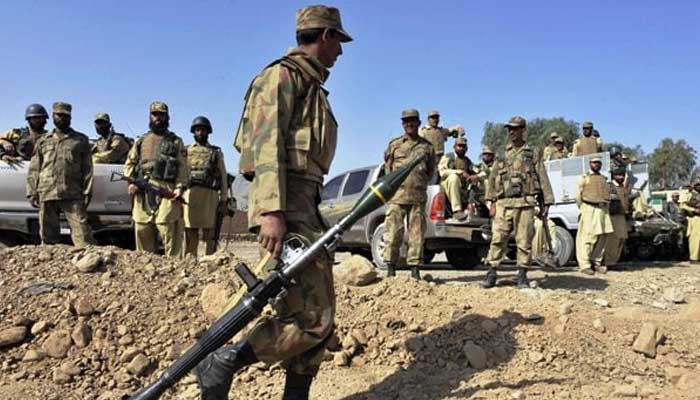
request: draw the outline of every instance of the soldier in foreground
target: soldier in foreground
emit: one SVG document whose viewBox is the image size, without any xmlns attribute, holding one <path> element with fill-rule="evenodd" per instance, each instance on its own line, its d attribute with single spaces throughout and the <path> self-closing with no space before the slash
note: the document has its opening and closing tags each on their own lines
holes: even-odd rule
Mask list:
<svg viewBox="0 0 700 400">
<path fill-rule="evenodd" d="M 611 267 L 618 263 L 624 248 L 625 241 L 628 237 L 627 216 L 630 212 L 628 192 L 625 186 L 626 170 L 623 166 L 612 169 L 612 183 L 610 183 L 610 195 L 609 212 L 612 224 L 613 232 L 608 236 L 604 252 L 604 266 Z"/>
<path fill-rule="evenodd" d="M 583 123 L 582 127 L 583 137 L 576 140 L 573 145 L 572 149 L 571 156 L 579 156 L 592 154 L 602 152 L 602 141 L 594 136 L 593 135 L 593 123 L 588 121 Z"/>
<path fill-rule="evenodd" d="M 251 183 L 249 191 L 249 228 L 258 235 L 259 244 L 274 258 L 280 257 L 285 237 L 296 237 L 308 244 L 319 237 L 327 227 L 319 215 L 318 205 L 324 176 L 328 171 L 335 152 L 337 128 L 323 85 L 342 50 L 341 43 L 353 40 L 343 29 L 338 8 L 323 6 L 309 6 L 298 11 L 296 17 L 297 47 L 265 68 L 252 82 L 245 99 L 245 106 L 234 144 L 241 153 L 240 171 Z M 307 399 L 311 384 L 323 359 L 326 341 L 333 332 L 335 303 L 332 269 L 333 254 L 327 253 L 317 258 L 295 281 L 284 300 L 273 308 L 276 314 L 264 317 L 235 345 L 224 347 L 211 354 L 197 366 L 196 373 L 204 400 L 227 399 L 234 374 L 242 368 L 259 360 L 268 363 L 282 361 L 287 371 L 283 399 Z"/>
<path fill-rule="evenodd" d="M 419 269 L 423 259 L 423 240 L 426 228 L 425 213 L 425 204 L 427 200 L 427 187 L 435 173 L 435 151 L 430 142 L 418 135 L 418 129 L 420 125 L 420 119 L 418 111 L 414 109 L 408 109 L 401 112 L 401 121 L 404 131 L 404 135 L 391 140 L 384 154 L 385 166 L 385 171 L 389 173 L 407 164 L 415 158 L 421 155 L 429 156 L 412 171 L 391 200 L 387 204 L 385 221 L 386 231 L 385 235 L 386 245 L 383 257 L 387 267 L 387 276 L 395 276 L 395 269 L 399 260 L 401 246 L 403 242 L 405 221 L 408 229 L 408 247 L 406 261 L 414 279 L 420 279 Z"/>
<path fill-rule="evenodd" d="M 31 159 L 27 180 L 27 196 L 32 206 L 39 209 L 40 238 L 43 244 L 54 244 L 60 241 L 60 212 L 64 213 L 70 227 L 73 244 L 79 248 L 94 243 L 94 241 L 86 210 L 90 202 L 93 182 L 93 169 L 90 144 L 87 136 L 71 128 L 71 119 L 72 105 L 62 102 L 55 102 L 53 106 L 53 121 L 55 128 L 37 140 L 34 155 Z"/>
<path fill-rule="evenodd" d="M 484 281 L 480 284 L 484 288 L 493 288 L 497 281 L 496 269 L 504 258 L 507 245 L 512 233 L 514 233 L 517 249 L 517 288 L 528 288 L 527 272 L 532 260 L 531 248 L 534 230 L 535 206 L 539 205 L 541 214 L 546 215 L 549 207 L 555 200 L 539 149 L 532 147 L 526 143 L 527 126 L 524 117 L 516 116 L 510 119 L 506 126 L 509 133 L 510 143 L 506 148 L 504 160 L 497 160 L 491 171 L 485 199 L 491 202 L 490 215 L 493 219 L 491 245 L 485 261 L 489 268 Z"/>
<path fill-rule="evenodd" d="M 124 169 L 124 175 L 132 179 L 144 178 L 154 186 L 166 188 L 174 193 L 173 199 L 163 198 L 152 193 L 142 193 L 134 183 L 128 185 L 128 190 L 133 199 L 132 217 L 134 222 L 136 249 L 156 253 L 157 235 L 160 234 L 166 256 L 175 257 L 181 255 L 183 236 L 182 220 L 183 216 L 182 204 L 178 200 L 182 195 L 187 185 L 188 176 L 185 147 L 179 136 L 169 130 L 169 110 L 165 103 L 157 101 L 152 103 L 149 108 L 149 131 L 138 139 L 128 154 Z M 156 196 L 149 200 L 147 196 Z"/>
<path fill-rule="evenodd" d="M 194 134 L 195 143 L 187 147 L 187 161 L 190 173 L 189 188 L 185 196 L 187 203 L 184 207 L 185 239 L 185 254 L 197 255 L 197 249 L 200 239 L 205 245 L 205 254 L 212 254 L 216 248 L 214 233 L 218 218 L 225 214 L 226 203 L 228 195 L 226 181 L 227 177 L 223 153 L 219 147 L 209 144 L 208 139 L 213 130 L 210 122 L 205 116 L 198 116 L 192 122 L 190 131 Z"/>
<path fill-rule="evenodd" d="M 601 158 L 595 157 L 589 161 L 590 171 L 579 180 L 576 201 L 580 211 L 579 223 L 576 241 L 576 255 L 580 272 L 592 276 L 595 272 L 606 273 L 607 269 L 603 263 L 603 257 L 608 235 L 614 231 L 609 213 L 610 189 L 606 177 L 601 174 L 602 162 Z"/>
<path fill-rule="evenodd" d="M 106 113 L 97 113 L 94 119 L 95 129 L 99 136 L 98 140 L 94 143 L 92 159 L 94 164 L 98 163 L 113 164 L 124 164 L 126 160 L 130 147 L 129 143 L 124 134 L 115 132 L 110 120 L 110 116 Z"/>
<path fill-rule="evenodd" d="M 420 129 L 419 136 L 429 141 L 433 145 L 435 153 L 435 159 L 439 161 L 444 154 L 444 144 L 449 136 L 456 138 L 465 136 L 464 128 L 458 125 L 448 128 L 439 127 L 440 119 L 440 114 L 438 110 L 433 110 L 428 113 L 428 124 Z"/>
<path fill-rule="evenodd" d="M 441 180 L 440 184 L 446 194 L 451 206 L 452 214 L 452 218 L 459 221 L 463 221 L 468 217 L 465 208 L 469 200 L 469 188 L 471 187 L 475 189 L 479 182 L 479 180 L 471 160 L 466 156 L 467 146 L 467 140 L 461 136 L 455 140 L 454 147 L 454 153 L 449 153 L 443 156 L 438 165 L 438 169 Z"/>
<path fill-rule="evenodd" d="M 689 254 L 689 259 L 691 264 L 700 264 L 700 180 L 696 180 L 694 183 L 690 192 L 681 202 L 681 209 L 687 220 L 687 234 Z"/>
<path fill-rule="evenodd" d="M 25 111 L 26 127 L 12 129 L 0 135 L 0 159 L 7 161 L 29 160 L 33 153 L 36 142 L 46 133 L 45 127 L 47 122 L 48 116 L 47 112 L 43 106 L 39 104 L 30 104 Z"/>
</svg>

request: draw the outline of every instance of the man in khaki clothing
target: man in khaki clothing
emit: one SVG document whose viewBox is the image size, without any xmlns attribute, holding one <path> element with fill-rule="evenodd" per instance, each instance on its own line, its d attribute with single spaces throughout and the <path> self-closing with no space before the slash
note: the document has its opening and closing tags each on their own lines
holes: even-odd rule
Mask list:
<svg viewBox="0 0 700 400">
<path fill-rule="evenodd" d="M 550 159 L 552 153 L 556 152 L 557 148 L 556 149 L 555 143 L 556 139 L 560 137 L 557 132 L 552 132 L 549 136 L 549 140 L 548 144 L 545 147 L 543 151 L 543 158 L 546 162 Z"/>
<path fill-rule="evenodd" d="M 144 179 L 154 186 L 164 188 L 174 193 L 170 199 L 158 196 L 147 198 L 155 194 L 141 192 L 135 184 L 129 184 L 128 190 L 133 199 L 132 217 L 135 227 L 136 249 L 142 251 L 157 252 L 157 235 L 160 234 L 166 256 L 175 257 L 181 255 L 182 245 L 184 235 L 182 221 L 183 213 L 180 198 L 187 185 L 188 175 L 185 146 L 180 138 L 169 130 L 169 110 L 165 103 L 157 101 L 150 104 L 149 130 L 137 140 L 128 155 L 124 168 L 124 175 L 133 179 Z"/>
<path fill-rule="evenodd" d="M 700 180 L 696 180 L 693 185 L 690 193 L 681 197 L 680 204 L 681 211 L 687 220 L 687 233 L 689 253 L 689 259 L 691 264 L 700 264 Z"/>
<path fill-rule="evenodd" d="M 32 206 L 39 208 L 40 236 L 43 244 L 54 244 L 60 241 L 60 212 L 64 213 L 70 227 L 73 244 L 79 248 L 95 243 L 93 237 L 86 210 L 90 202 L 93 182 L 93 167 L 90 154 L 91 150 L 88 136 L 71 129 L 71 119 L 72 105 L 62 102 L 55 102 L 53 106 L 53 120 L 55 128 L 50 132 L 40 137 L 36 143 L 34 155 L 31 159 L 27 180 L 27 196 Z"/>
<path fill-rule="evenodd" d="M 106 113 L 96 113 L 94 120 L 95 128 L 100 138 L 95 143 L 93 149 L 93 163 L 118 164 L 124 164 L 126 160 L 130 147 L 129 143 L 124 134 L 115 132 L 110 120 L 110 116 Z"/>
<path fill-rule="evenodd" d="M 558 137 L 554 139 L 553 149 L 546 154 L 544 158 L 545 161 L 556 160 L 562 159 L 568 157 L 569 154 L 566 150 L 564 143 L 564 138 Z"/>
<path fill-rule="evenodd" d="M 579 223 L 576 241 L 576 255 L 580 271 L 591 276 L 594 272 L 605 273 L 607 269 L 603 262 L 603 257 L 608 235 L 613 232 L 613 225 L 609 214 L 610 188 L 606 178 L 600 172 L 602 165 L 602 160 L 598 157 L 594 157 L 589 161 L 590 171 L 579 180 L 576 198 L 577 204 L 580 210 Z"/>
<path fill-rule="evenodd" d="M 593 123 L 588 121 L 583 123 L 582 127 L 583 137 L 576 140 L 573 145 L 572 149 L 571 156 L 582 156 L 602 152 L 602 142 L 600 138 L 593 136 Z"/>
<path fill-rule="evenodd" d="M 184 206 L 185 240 L 185 254 L 197 255 L 197 249 L 200 239 L 205 245 L 205 254 L 212 254 L 216 248 L 214 233 L 217 217 L 224 214 L 228 195 L 226 181 L 227 177 L 223 153 L 219 147 L 209 144 L 208 139 L 213 130 L 210 122 L 205 116 L 198 116 L 193 120 L 190 131 L 194 134 L 195 143 L 187 147 L 187 161 L 190 173 L 189 188 L 184 196 L 188 204 Z"/>
<path fill-rule="evenodd" d="M 0 158 L 4 161 L 12 161 L 29 160 L 32 156 L 36 142 L 46 133 L 45 126 L 47 122 L 48 115 L 44 107 L 40 104 L 30 104 L 25 111 L 26 127 L 11 129 L 0 135 Z"/>
<path fill-rule="evenodd" d="M 328 99 L 328 93 L 323 86 L 331 68 L 342 53 L 342 43 L 353 40 L 342 26 L 338 8 L 323 6 L 309 6 L 298 11 L 296 17 L 297 47 L 267 66 L 252 82 L 245 98 L 245 106 L 235 141 L 236 148 L 241 152 L 240 171 L 245 178 L 252 181 L 249 191 L 248 208 L 249 229 L 258 235 L 259 244 L 276 260 L 280 255 L 285 239 L 295 237 L 309 244 L 320 237 L 327 227 L 318 210 L 322 183 L 334 157 L 337 138 L 337 126 Z M 227 399 L 234 374 L 242 368 L 259 360 L 269 364 L 281 361 L 286 373 L 283 399 L 307 399 L 312 381 L 324 357 L 326 342 L 334 330 L 335 300 L 332 269 L 333 254 L 328 252 L 318 256 L 294 281 L 285 298 L 274 306 L 272 315 L 263 316 L 237 344 L 223 347 L 210 355 L 197 366 L 196 373 L 204 400 Z"/>
<path fill-rule="evenodd" d="M 549 207 L 555 200 L 539 149 L 530 146 L 526 143 L 527 127 L 524 117 L 516 116 L 510 119 L 506 126 L 509 133 L 510 143 L 506 148 L 504 160 L 497 160 L 491 171 L 485 199 L 491 202 L 490 215 L 493 219 L 491 244 L 486 260 L 489 269 L 484 281 L 480 284 L 484 288 L 496 287 L 497 279 L 496 269 L 504 258 L 507 245 L 512 233 L 514 233 L 517 247 L 517 265 L 518 269 L 517 288 L 528 288 L 527 270 L 530 266 L 532 257 L 531 250 L 536 205 L 540 205 L 540 212 L 546 215 Z"/>
<path fill-rule="evenodd" d="M 454 147 L 454 153 L 445 154 L 440 160 L 438 169 L 441 180 L 440 184 L 446 195 L 450 203 L 452 212 L 452 218 L 459 221 L 463 221 L 468 217 L 465 208 L 469 200 L 469 187 L 474 189 L 480 183 L 472 161 L 466 156 L 467 146 L 467 140 L 461 136 L 455 140 Z"/>
<path fill-rule="evenodd" d="M 440 160 L 444 153 L 444 144 L 448 137 L 464 137 L 465 133 L 464 129 L 461 125 L 456 125 L 449 128 L 444 128 L 439 126 L 440 120 L 440 114 L 438 110 L 433 110 L 428 113 L 428 124 L 420 129 L 419 136 L 429 141 L 434 146 L 436 160 Z"/>
<path fill-rule="evenodd" d="M 474 167 L 479 181 L 477 186 L 476 195 L 477 204 L 476 205 L 476 212 L 479 217 L 486 218 L 489 216 L 490 203 L 486 201 L 485 196 L 487 189 L 490 172 L 493 166 L 495 155 L 492 149 L 488 146 L 483 146 L 481 154 L 481 162 Z"/>
<path fill-rule="evenodd" d="M 625 166 L 612 169 L 612 182 L 610 185 L 610 195 L 609 212 L 613 228 L 613 232 L 608 235 L 604 253 L 604 265 L 609 268 L 617 264 L 623 252 L 625 241 L 628 237 L 627 215 L 630 213 L 629 196 L 625 183 L 627 172 Z"/>
<path fill-rule="evenodd" d="M 383 257 L 387 267 L 387 276 L 395 276 L 395 269 L 399 260 L 401 246 L 404 240 L 405 225 L 407 226 L 408 236 L 407 264 L 411 271 L 411 276 L 415 279 L 421 279 L 419 270 L 423 255 L 423 240 L 426 228 L 425 213 L 425 204 L 427 200 L 427 187 L 435 173 L 435 151 L 430 142 L 418 135 L 418 128 L 420 124 L 419 112 L 413 108 L 402 111 L 401 118 L 404 135 L 391 140 L 384 154 L 386 174 L 392 172 L 411 162 L 415 158 L 423 155 L 427 156 L 410 174 L 387 204 L 385 222 L 386 230 L 385 237 L 386 245 Z"/>
</svg>

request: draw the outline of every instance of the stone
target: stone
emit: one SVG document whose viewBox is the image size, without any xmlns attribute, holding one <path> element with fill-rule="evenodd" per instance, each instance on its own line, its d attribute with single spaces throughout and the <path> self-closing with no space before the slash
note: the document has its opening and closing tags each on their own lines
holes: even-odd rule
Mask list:
<svg viewBox="0 0 700 400">
<path fill-rule="evenodd" d="M 65 374 L 71 376 L 76 376 L 81 374 L 81 370 L 75 363 L 71 362 L 66 362 L 59 367 L 59 370 Z"/>
<path fill-rule="evenodd" d="M 559 307 L 559 314 L 562 315 L 566 315 L 571 313 L 574 306 L 574 302 L 564 302 L 566 303 L 562 303 Z"/>
<path fill-rule="evenodd" d="M 121 363 L 127 363 L 131 361 L 137 355 L 141 353 L 140 349 L 136 347 L 127 347 L 123 352 L 119 359 Z"/>
<path fill-rule="evenodd" d="M 31 334 L 35 336 L 40 334 L 48 330 L 49 330 L 52 325 L 50 322 L 44 321 L 38 321 L 32 326 L 31 330 Z"/>
<path fill-rule="evenodd" d="M 139 354 L 133 358 L 131 362 L 127 365 L 126 370 L 131 374 L 137 376 L 143 376 L 147 370 L 151 363 L 147 356 Z"/>
<path fill-rule="evenodd" d="M 333 269 L 334 274 L 339 282 L 351 286 L 366 286 L 376 281 L 378 275 L 372 263 L 367 259 L 359 255 L 353 255 L 353 256 L 343 261 Z"/>
<path fill-rule="evenodd" d="M 10 328 L 0 331 L 0 347 L 11 346 L 23 342 L 27 335 L 28 330 L 26 326 L 18 326 L 16 327 Z"/>
<path fill-rule="evenodd" d="M 334 365 L 341 367 L 343 367 L 348 366 L 350 362 L 350 358 L 346 352 L 342 351 L 335 353 L 333 359 Z"/>
<path fill-rule="evenodd" d="M 84 323 L 78 323 L 71 333 L 71 337 L 73 341 L 77 347 L 82 348 L 86 347 L 90 342 L 92 338 L 92 332 L 91 328 L 88 324 Z"/>
<path fill-rule="evenodd" d="M 22 359 L 23 362 L 39 361 L 45 358 L 46 357 L 46 353 L 42 351 L 38 350 L 30 349 L 24 355 Z"/>
<path fill-rule="evenodd" d="M 118 339 L 118 341 L 119 345 L 124 346 L 128 346 L 134 343 L 134 337 L 131 335 L 126 335 Z"/>
<path fill-rule="evenodd" d="M 353 329 L 350 334 L 360 345 L 366 346 L 368 342 L 368 339 L 364 331 L 360 329 Z"/>
<path fill-rule="evenodd" d="M 43 349 L 49 357 L 58 358 L 65 358 L 67 355 L 72 345 L 71 333 L 67 330 L 57 330 L 50 335 L 43 345 Z"/>
<path fill-rule="evenodd" d="M 528 359 L 533 363 L 538 363 L 544 360 L 545 358 L 544 354 L 538 351 L 532 351 L 528 353 Z"/>
<path fill-rule="evenodd" d="M 641 353 L 650 358 L 655 358 L 656 354 L 658 327 L 652 323 L 648 322 L 643 324 L 633 344 L 633 350 L 638 353 Z"/>
<path fill-rule="evenodd" d="M 94 253 L 88 253 L 77 261 L 74 264 L 78 271 L 86 273 L 95 271 L 101 264 L 102 266 L 103 261 L 102 257 L 98 254 Z"/>
<path fill-rule="evenodd" d="M 66 384 L 71 382 L 72 381 L 72 377 L 71 376 L 66 374 L 59 369 L 55 369 L 53 372 L 53 376 L 52 378 L 53 382 L 60 384 Z"/>
<path fill-rule="evenodd" d="M 601 333 L 605 333 L 606 329 L 601 319 L 595 319 L 592 324 L 594 329 L 597 331 Z"/>
<path fill-rule="evenodd" d="M 610 305 L 608 301 L 604 299 L 600 298 L 598 298 L 593 301 L 595 305 L 606 308 L 611 306 Z"/>
<path fill-rule="evenodd" d="M 473 341 L 469 341 L 463 346 L 463 351 L 470 365 L 477 370 L 481 370 L 485 368 L 487 364 L 487 358 L 486 353 L 483 348 L 477 345 Z"/>
<path fill-rule="evenodd" d="M 128 332 L 129 330 L 127 326 L 123 325 L 118 325 L 117 328 L 117 332 L 118 336 L 125 336 Z"/>
<path fill-rule="evenodd" d="M 519 390 L 517 390 L 512 393 L 511 394 L 511 398 L 515 400 L 521 400 L 525 398 L 523 391 Z"/>
<path fill-rule="evenodd" d="M 482 321 L 480 325 L 481 325 L 482 330 L 488 333 L 492 333 L 496 331 L 498 328 L 498 324 L 492 320 L 490 319 L 486 319 Z"/>
<path fill-rule="evenodd" d="M 665 310 L 669 307 L 667 305 L 665 302 L 655 301 L 653 302 L 652 302 L 651 306 L 658 309 Z"/>
<path fill-rule="evenodd" d="M 680 288 L 676 287 L 671 287 L 664 290 L 663 294 L 663 298 L 668 301 L 672 303 L 678 304 L 686 302 L 685 300 L 683 292 Z"/>
<path fill-rule="evenodd" d="M 203 289 L 199 299 L 200 304 L 205 315 L 210 321 L 217 319 L 227 304 L 232 294 L 230 290 L 224 285 L 215 283 L 205 286 Z"/>
<path fill-rule="evenodd" d="M 618 384 L 620 385 L 616 385 L 616 387 L 613 393 L 615 396 L 620 397 L 637 397 L 637 390 L 635 386 L 634 385 L 626 384 Z"/>
<path fill-rule="evenodd" d="M 82 316 L 89 316 L 95 313 L 95 309 L 91 302 L 84 298 L 79 298 L 81 299 L 76 300 L 73 307 L 77 315 Z"/>
</svg>

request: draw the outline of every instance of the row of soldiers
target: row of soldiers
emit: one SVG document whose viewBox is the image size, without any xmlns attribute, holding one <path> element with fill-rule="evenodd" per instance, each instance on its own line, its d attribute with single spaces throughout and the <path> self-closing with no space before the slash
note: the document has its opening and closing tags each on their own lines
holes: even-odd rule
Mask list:
<svg viewBox="0 0 700 400">
<path fill-rule="evenodd" d="M 230 185 L 221 149 L 210 144 L 208 139 L 213 129 L 207 117 L 197 116 L 190 127 L 196 143 L 186 147 L 178 136 L 169 129 L 169 111 L 166 103 L 154 102 L 149 107 L 149 131 L 135 141 L 133 147 L 125 135 L 114 132 L 108 113 L 98 113 L 95 117 L 95 127 L 100 138 L 92 145 L 87 136 L 71 128 L 72 105 L 64 102 L 55 102 L 52 108 L 53 129 L 48 132 L 44 129 L 49 116 L 43 106 L 33 103 L 26 110 L 27 127 L 9 130 L 0 137 L 0 146 L 3 150 L 3 160 L 15 160 L 19 157 L 30 161 L 26 194 L 31 205 L 39 209 L 40 236 L 42 243 L 58 243 L 60 236 L 59 214 L 63 212 L 70 227 L 73 243 L 80 247 L 95 243 L 86 211 L 92 196 L 94 163 L 124 164 L 124 175 L 129 182 L 128 191 L 133 198 L 132 214 L 137 250 L 156 252 L 159 243 L 158 233 L 166 255 L 196 254 L 200 242 L 204 243 L 206 255 L 215 252 L 216 229 L 225 215 L 229 215 L 235 206 L 229 203 L 228 189 Z"/>
</svg>

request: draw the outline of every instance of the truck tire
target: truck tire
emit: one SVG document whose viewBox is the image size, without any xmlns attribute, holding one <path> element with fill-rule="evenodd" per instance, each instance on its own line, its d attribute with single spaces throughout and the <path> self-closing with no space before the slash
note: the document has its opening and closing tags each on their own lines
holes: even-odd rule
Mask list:
<svg viewBox="0 0 700 400">
<path fill-rule="evenodd" d="M 372 236 L 371 244 L 371 248 L 372 260 L 376 267 L 381 270 L 386 270 L 386 264 L 384 263 L 383 256 L 384 249 L 386 245 L 384 240 L 385 228 L 385 224 L 381 223 L 376 227 Z"/>
<path fill-rule="evenodd" d="M 572 234 L 565 228 L 557 225 L 555 228 L 555 236 L 551 239 L 557 243 L 554 244 L 555 250 L 555 256 L 557 257 L 560 266 L 564 266 L 571 261 L 574 255 L 575 243 Z"/>
<path fill-rule="evenodd" d="M 473 269 L 481 263 L 481 256 L 479 252 L 476 248 L 462 248 L 460 249 L 449 249 L 445 250 L 447 260 L 451 264 L 454 269 L 465 270 Z"/>
</svg>

